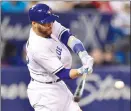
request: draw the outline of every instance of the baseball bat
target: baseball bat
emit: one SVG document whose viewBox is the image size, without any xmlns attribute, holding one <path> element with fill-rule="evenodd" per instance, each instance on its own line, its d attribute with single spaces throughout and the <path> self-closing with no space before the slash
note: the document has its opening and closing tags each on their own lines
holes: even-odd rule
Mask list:
<svg viewBox="0 0 131 111">
<path fill-rule="evenodd" d="M 74 100 L 75 102 L 79 102 L 83 94 L 85 84 L 86 80 L 87 74 L 83 74 L 80 82 L 78 85 L 74 94 Z"/>
</svg>

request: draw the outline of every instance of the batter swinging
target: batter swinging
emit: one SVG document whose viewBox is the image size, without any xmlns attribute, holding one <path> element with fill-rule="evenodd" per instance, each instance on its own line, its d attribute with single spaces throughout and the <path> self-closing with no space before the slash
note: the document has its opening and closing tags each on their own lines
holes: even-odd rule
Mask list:
<svg viewBox="0 0 131 111">
<path fill-rule="evenodd" d="M 45 4 L 36 4 L 36 5 L 29 9 L 29 18 L 31 22 L 32 26 L 30 30 L 29 38 L 26 45 L 27 57 L 27 65 L 30 73 L 31 79 L 31 80 L 28 86 L 27 92 L 29 100 L 31 105 L 34 109 L 36 111 L 81 111 L 81 110 L 77 103 L 73 101 L 73 95 L 67 87 L 63 80 L 66 79 L 74 79 L 74 78 L 82 76 L 83 73 L 88 73 L 88 71 L 92 72 L 93 62 L 93 57 L 89 56 L 80 40 L 76 38 L 71 34 L 70 30 L 61 25 L 60 23 L 55 20 L 59 17 L 55 15 L 52 12 L 51 8 Z M 67 47 L 67 46 L 71 48 L 80 58 L 82 62 L 83 66 L 77 69 L 71 69 L 72 59 L 71 55 Z"/>
</svg>

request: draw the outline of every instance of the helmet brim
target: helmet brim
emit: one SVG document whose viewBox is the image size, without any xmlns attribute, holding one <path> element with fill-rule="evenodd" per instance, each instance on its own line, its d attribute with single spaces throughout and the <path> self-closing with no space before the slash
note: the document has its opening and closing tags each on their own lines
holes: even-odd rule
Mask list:
<svg viewBox="0 0 131 111">
<path fill-rule="evenodd" d="M 59 16 L 53 14 L 43 20 L 38 21 L 38 23 L 43 24 L 49 23 L 53 22 L 59 18 Z"/>
</svg>

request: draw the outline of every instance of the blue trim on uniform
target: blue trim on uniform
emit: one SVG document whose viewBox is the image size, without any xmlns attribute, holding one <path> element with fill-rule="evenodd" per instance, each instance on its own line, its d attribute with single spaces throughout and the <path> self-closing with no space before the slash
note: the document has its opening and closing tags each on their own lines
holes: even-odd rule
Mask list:
<svg viewBox="0 0 131 111">
<path fill-rule="evenodd" d="M 77 55 L 79 52 L 85 51 L 85 49 L 82 43 L 78 43 L 74 45 L 73 50 Z"/>
<path fill-rule="evenodd" d="M 64 32 L 67 30 L 65 29 L 61 31 L 58 37 L 59 41 L 61 38 L 61 36 L 63 33 Z"/>
<path fill-rule="evenodd" d="M 57 76 L 61 79 L 71 79 L 69 73 L 70 75 L 70 70 L 72 69 L 67 69 L 63 68 L 63 69 L 56 73 L 56 77 Z"/>
<path fill-rule="evenodd" d="M 66 45 L 67 47 L 68 40 L 71 35 L 72 35 L 67 29 L 66 31 L 62 33 L 60 40 L 60 41 Z"/>
<path fill-rule="evenodd" d="M 53 70 L 52 74 L 56 74 L 57 72 L 63 68 L 63 66 L 60 67 L 54 71 Z"/>
</svg>

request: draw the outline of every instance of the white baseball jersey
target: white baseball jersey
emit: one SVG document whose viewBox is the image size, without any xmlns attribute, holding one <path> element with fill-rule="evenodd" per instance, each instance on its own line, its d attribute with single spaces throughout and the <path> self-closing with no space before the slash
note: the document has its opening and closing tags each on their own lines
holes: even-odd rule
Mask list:
<svg viewBox="0 0 131 111">
<path fill-rule="evenodd" d="M 62 43 L 61 43 L 59 39 L 61 38 L 62 33 L 66 30 L 68 30 L 59 23 L 55 21 L 53 25 L 53 30 L 51 36 L 51 38 L 44 38 L 37 35 L 35 33 L 31 28 L 30 33 L 30 35 L 26 46 L 27 52 L 28 67 L 31 77 L 36 81 L 30 81 L 27 91 L 28 97 L 31 105 L 34 109 L 36 111 L 72 111 L 72 109 L 75 111 L 80 111 L 80 107 L 79 107 L 77 102 L 76 104 L 73 100 L 73 96 L 69 89 L 67 88 L 66 84 L 62 81 L 50 84 L 40 83 L 43 82 L 47 82 L 56 81 L 59 77 L 55 76 L 57 75 L 55 74 L 63 68 L 71 68 L 72 60 L 71 54 L 70 53 L 66 46 Z"/>
<path fill-rule="evenodd" d="M 31 28 L 30 33 L 28 41 L 26 45 L 27 57 L 28 64 L 27 65 L 30 72 L 30 76 L 35 80 L 42 82 L 49 82 L 54 81 L 59 78 L 55 74 L 63 68 L 71 68 L 72 60 L 71 54 L 70 53 L 66 46 L 60 41 L 61 36 L 64 31 L 68 30 L 66 28 L 56 21 L 53 24 L 52 35 L 51 33 L 51 38 L 47 38 L 41 37 L 37 35 L 36 34 Z"/>
</svg>

